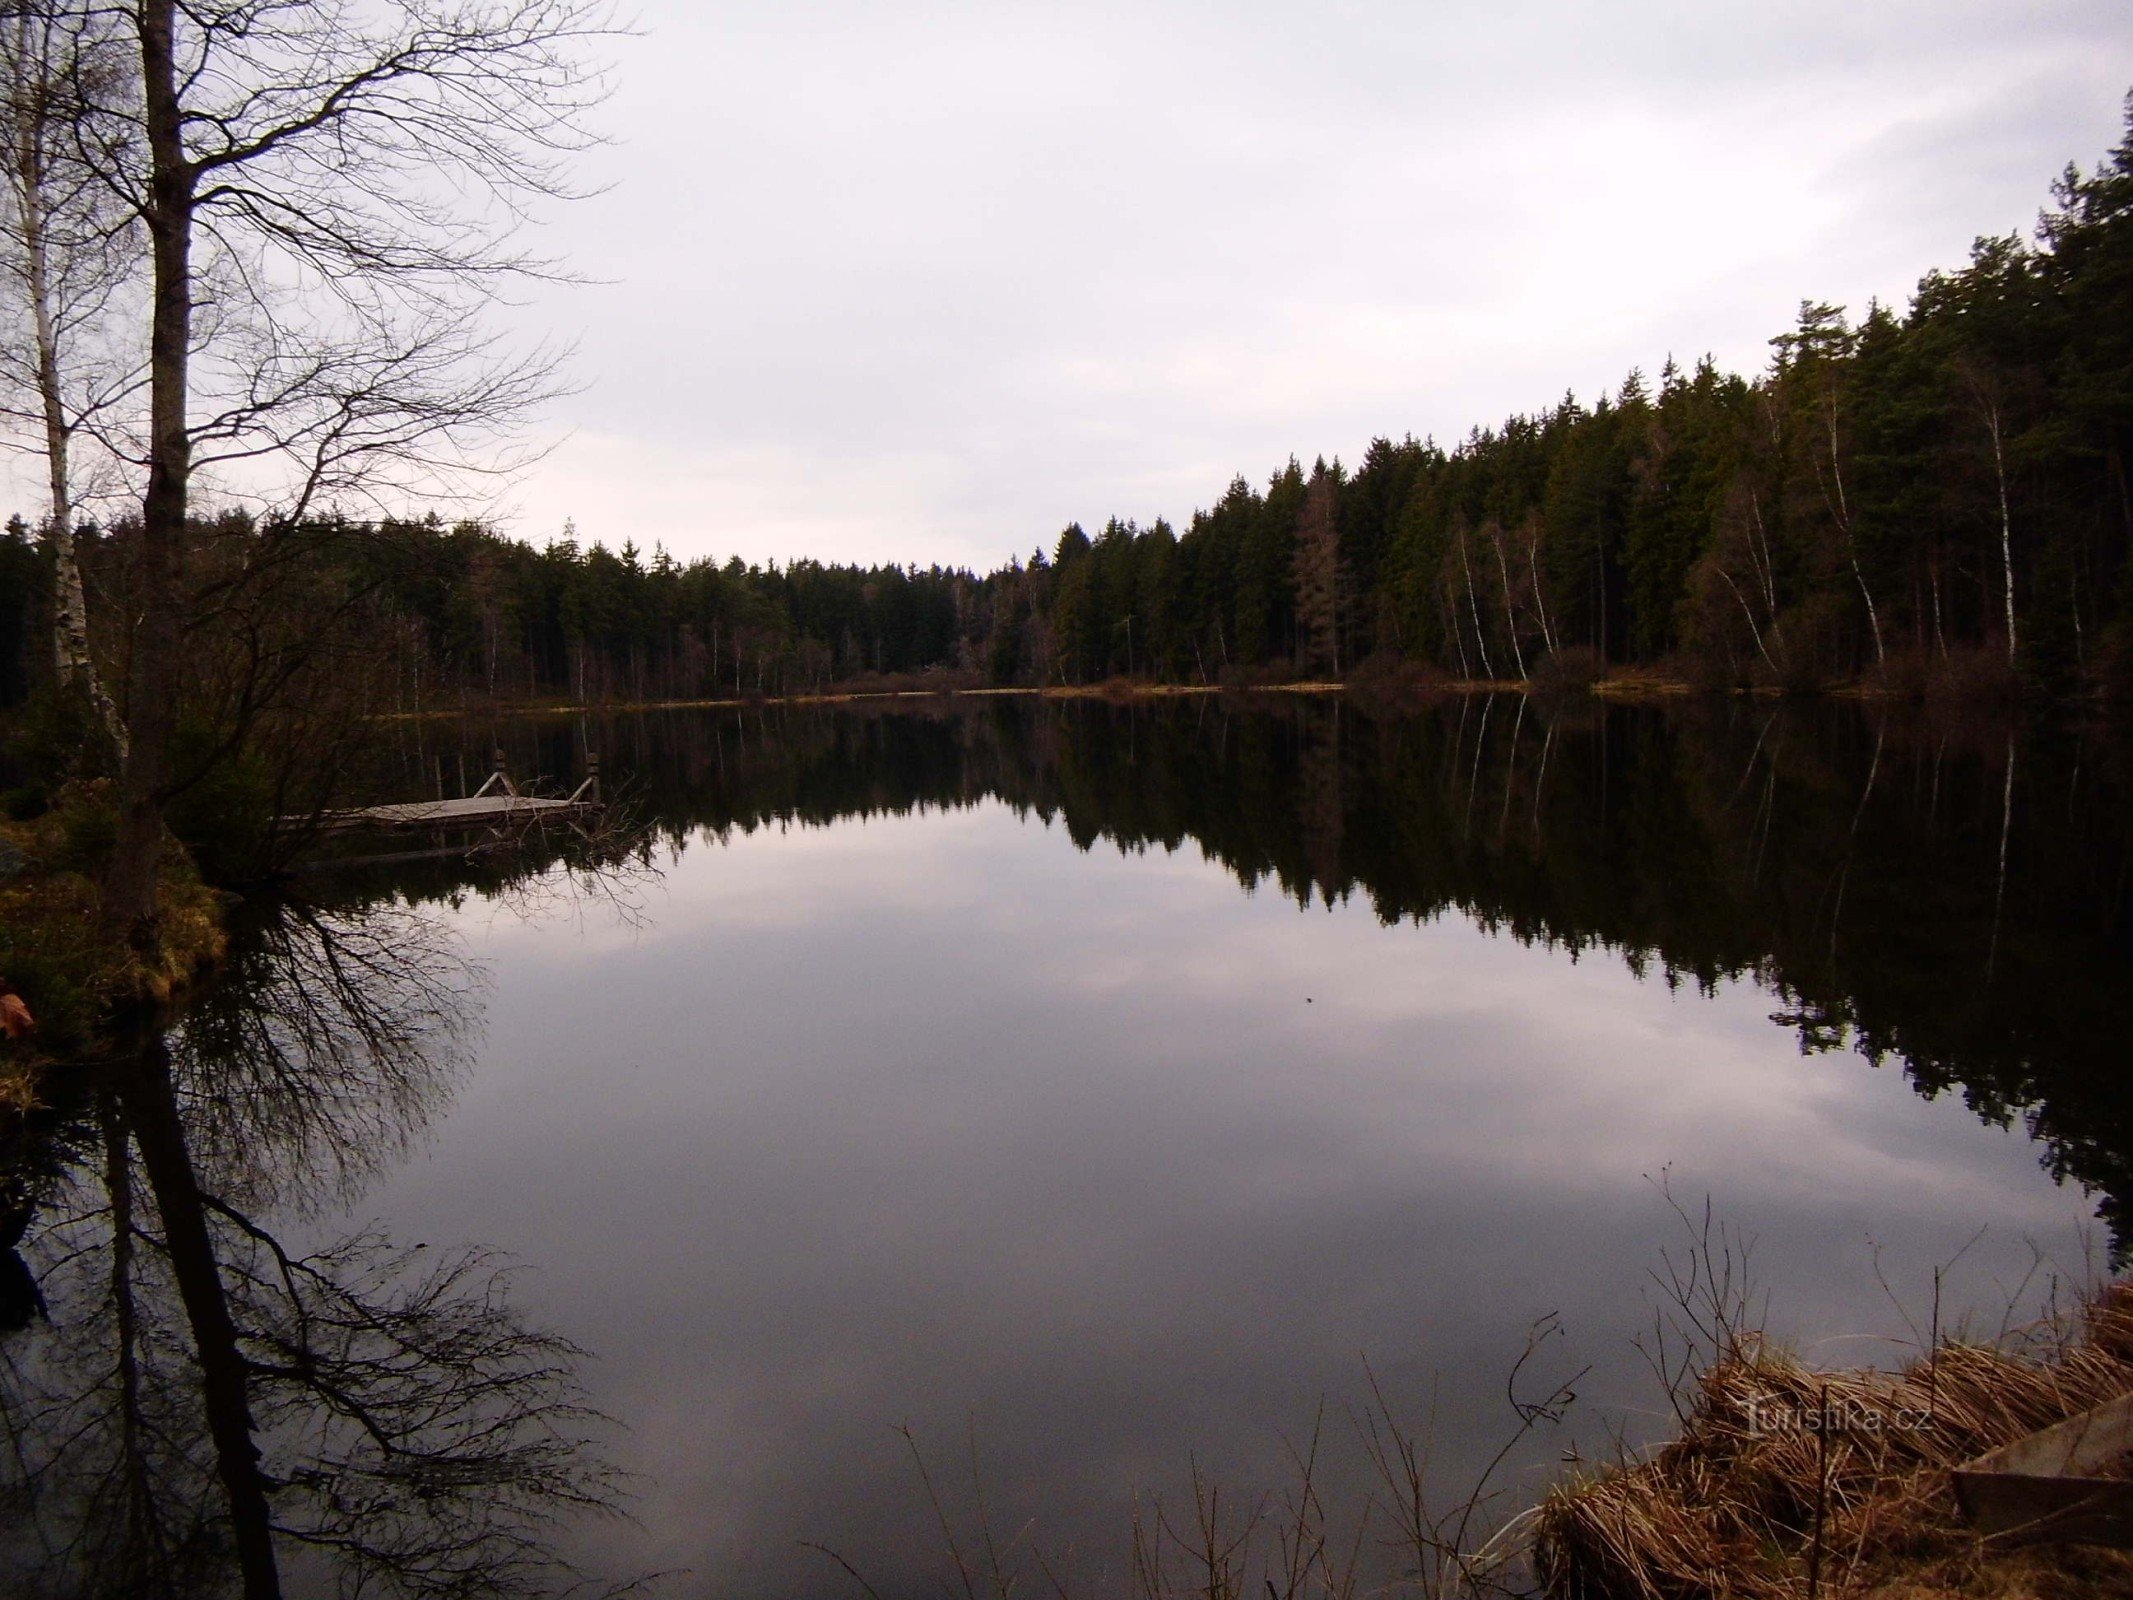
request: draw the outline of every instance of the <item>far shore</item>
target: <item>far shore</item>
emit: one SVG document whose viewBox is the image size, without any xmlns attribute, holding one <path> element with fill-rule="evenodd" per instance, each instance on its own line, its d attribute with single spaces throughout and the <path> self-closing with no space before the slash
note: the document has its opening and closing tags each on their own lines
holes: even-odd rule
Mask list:
<svg viewBox="0 0 2133 1600">
<path fill-rule="evenodd" d="M 827 688 L 799 693 L 730 695 L 700 698 L 495 701 L 468 699 L 457 705 L 374 714 L 377 721 L 446 720 L 485 715 L 525 717 L 810 706 L 996 699 L 1092 700 L 1125 703 L 1196 697 L 1347 696 L 1383 705 L 1469 695 L 1519 694 L 1536 698 L 1569 699 L 1588 696 L 1624 704 L 1699 699 L 1834 699 L 1896 703 L 1924 703 L 1921 695 L 1854 682 L 1800 689 L 1771 685 L 1713 687 L 1674 677 L 1630 672 L 1572 685 L 1541 684 L 1528 679 L 1424 679 L 1390 684 L 1322 679 L 1249 683 L 1169 683 L 1137 679 L 1112 679 L 1097 683 L 1032 686 L 963 686 Z M 2100 697 L 2091 695 L 2039 704 L 2091 704 Z M 1958 697 L 1952 703 L 1980 703 Z"/>
</svg>

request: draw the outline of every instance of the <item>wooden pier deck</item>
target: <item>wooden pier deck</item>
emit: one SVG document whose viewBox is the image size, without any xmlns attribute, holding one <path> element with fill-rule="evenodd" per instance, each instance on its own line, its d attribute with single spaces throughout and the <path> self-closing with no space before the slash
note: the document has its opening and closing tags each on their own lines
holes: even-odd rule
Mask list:
<svg viewBox="0 0 2133 1600">
<path fill-rule="evenodd" d="M 400 831 L 488 826 L 510 828 L 535 822 L 572 820 L 596 814 L 603 808 L 595 801 L 503 795 L 387 804 L 328 813 L 318 819 L 317 827 L 327 833 L 369 830 Z"/>
<path fill-rule="evenodd" d="M 307 826 L 327 835 L 363 831 L 400 832 L 484 828 L 502 831 L 548 822 L 575 822 L 598 815 L 604 808 L 600 795 L 598 756 L 588 756 L 586 778 L 567 799 L 520 794 L 505 769 L 502 752 L 497 752 L 494 772 L 472 796 L 380 804 L 329 812 L 315 818 L 283 818 L 291 826 Z"/>
</svg>

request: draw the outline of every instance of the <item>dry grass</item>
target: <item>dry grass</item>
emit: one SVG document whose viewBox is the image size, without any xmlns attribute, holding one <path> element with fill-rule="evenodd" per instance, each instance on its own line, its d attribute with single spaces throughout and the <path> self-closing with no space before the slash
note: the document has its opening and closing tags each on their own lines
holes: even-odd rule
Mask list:
<svg viewBox="0 0 2133 1600">
<path fill-rule="evenodd" d="M 1727 693 L 1740 692 L 1775 693 L 1775 690 L 1738 691 L 1701 685 L 1676 672 L 1656 667 L 1648 668 L 1619 667 L 1610 671 L 1591 685 L 1593 693 L 1609 699 L 1622 701 L 1663 700 L 1705 693 Z"/>
<path fill-rule="evenodd" d="M 0 1051 L 8 1052 L 0 1058 L 0 1114 L 21 1115 L 36 1108 L 40 1103 L 38 1092 L 40 1075 L 34 1062 L 17 1057 L 10 1046 L 0 1045 Z"/>
<path fill-rule="evenodd" d="M 2133 1285 L 2106 1288 L 2081 1312 L 2073 1336 L 2055 1322 L 1998 1345 L 1947 1343 L 1900 1371 L 1817 1372 L 1747 1335 L 1695 1378 L 1681 1434 L 1646 1462 L 1624 1462 L 1552 1490 L 1536 1516 L 1535 1556 L 1543 1592 L 1568 1600 L 1790 1600 L 1815 1595 L 1904 1600 L 1959 1596 L 1979 1600 L 2133 1593 L 2133 1554 L 2073 1547 L 2002 1549 L 1969 1533 L 1956 1516 L 1946 1469 L 2049 1423 L 2133 1390 Z"/>
</svg>

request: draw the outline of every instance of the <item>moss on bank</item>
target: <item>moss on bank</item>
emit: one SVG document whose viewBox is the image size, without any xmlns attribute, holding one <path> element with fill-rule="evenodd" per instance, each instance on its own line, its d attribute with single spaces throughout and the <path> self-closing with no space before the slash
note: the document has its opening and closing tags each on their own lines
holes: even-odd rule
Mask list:
<svg viewBox="0 0 2133 1600">
<path fill-rule="evenodd" d="M 2104 1290 L 2069 1329 L 2053 1324 L 2012 1345 L 1947 1343 L 1900 1371 L 1816 1372 L 1779 1350 L 1748 1341 L 1703 1373 L 1689 1396 L 1682 1433 L 1647 1461 L 1625 1462 L 1554 1489 L 1536 1513 L 1536 1566 L 1545 1594 L 1564 1600 L 1796 1600 L 1814 1593 L 1870 1600 L 2073 1600 L 2077 1596 L 2133 1593 L 2133 1553 L 2072 1545 L 2011 1547 L 1975 1536 L 1957 1516 L 1948 1469 L 1992 1448 L 2133 1390 L 2133 1285 Z"/>
<path fill-rule="evenodd" d="M 163 864 L 159 942 L 144 954 L 105 937 L 101 930 L 99 878 L 115 832 L 115 813 L 104 785 L 88 783 L 64 790 L 55 805 L 33 818 L 0 821 L 0 976 L 17 990 L 37 1022 L 36 1031 L 24 1040 L 0 1040 L 0 1109 L 23 1110 L 35 1104 L 40 1073 L 51 1060 L 85 1052 L 126 1006 L 169 1004 L 225 953 L 224 896 L 203 883 L 182 848 L 173 841 Z"/>
</svg>

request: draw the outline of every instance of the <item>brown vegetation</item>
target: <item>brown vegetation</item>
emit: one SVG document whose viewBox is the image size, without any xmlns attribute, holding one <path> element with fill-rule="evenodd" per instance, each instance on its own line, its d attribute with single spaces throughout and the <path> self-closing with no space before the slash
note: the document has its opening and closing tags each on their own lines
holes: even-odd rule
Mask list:
<svg viewBox="0 0 2133 1600">
<path fill-rule="evenodd" d="M 1587 646 L 1564 646 L 1552 651 L 1536 663 L 1530 675 L 1530 687 L 1537 693 L 1571 693 L 1591 690 L 1606 673 L 1606 664 L 1597 650 Z"/>
<path fill-rule="evenodd" d="M 1937 656 L 1921 651 L 1891 651 L 1886 659 L 1863 674 L 1856 687 L 1862 692 L 1915 701 L 1954 704 L 1972 707 L 2014 706 L 2021 700 L 2026 685 L 2004 653 L 1983 647 L 1955 648 Z"/>
<path fill-rule="evenodd" d="M 1434 665 L 1390 652 L 1373 653 L 1348 674 L 1346 686 L 1349 692 L 1370 703 L 1396 708 L 1405 703 L 1432 698 L 1451 691 L 1454 683 L 1449 674 Z"/>
<path fill-rule="evenodd" d="M 47 1061 L 86 1049 L 119 1009 L 144 1002 L 160 1007 L 176 1001 L 225 950 L 221 895 L 203 883 L 180 847 L 167 841 L 160 871 L 163 908 L 157 944 L 142 950 L 109 938 L 101 931 L 99 876 L 117 826 L 107 784 L 99 782 L 63 790 L 57 805 L 32 821 L 0 821 L 0 847 L 13 869 L 0 880 L 0 972 L 37 1024 L 27 1037 L 0 1042 L 0 1109 L 24 1110 L 36 1103 L 38 1077 Z"/>
<path fill-rule="evenodd" d="M 1941 1343 L 1900 1371 L 1817 1372 L 1752 1335 L 1729 1338 L 1729 1351 L 1696 1379 L 1680 1436 L 1646 1462 L 1623 1462 L 1552 1491 L 1537 1513 L 1536 1566 L 1546 1595 L 1584 1600 L 1790 1600 L 1819 1593 L 1896 1600 L 2133 1593 L 2133 1554 L 2071 1547 L 2006 1548 L 1968 1532 L 1956 1515 L 1947 1469 L 1987 1450 L 2133 1389 L 2133 1285 L 2106 1289 L 2069 1326 L 2054 1320 L 2010 1341 Z"/>
</svg>

